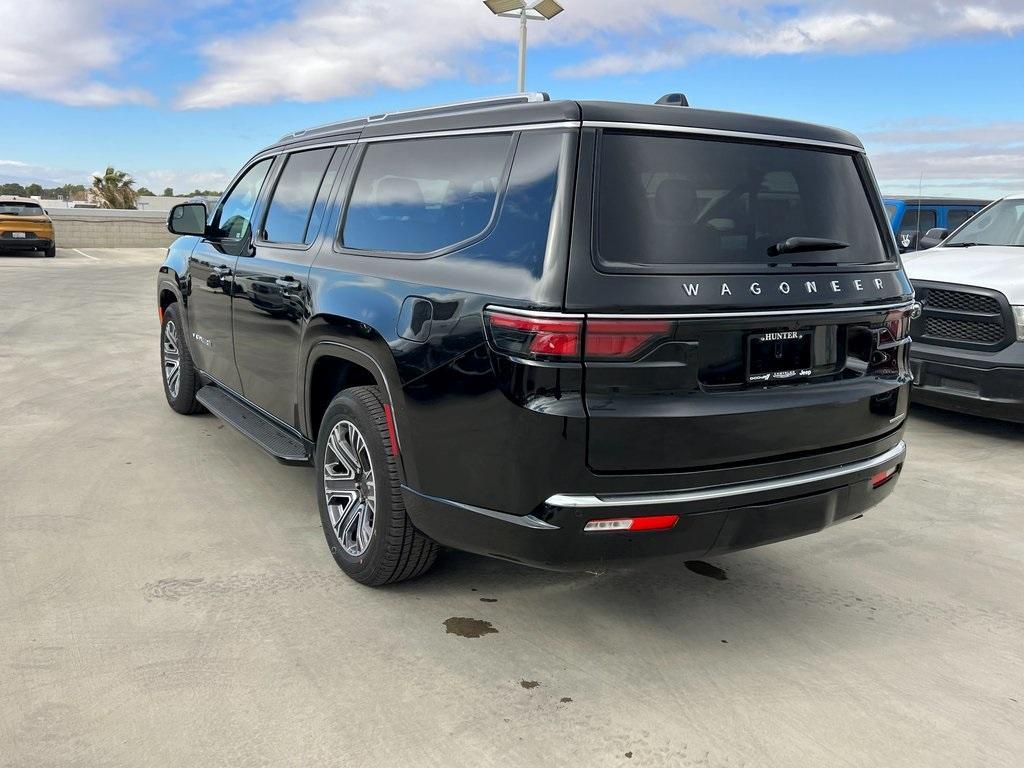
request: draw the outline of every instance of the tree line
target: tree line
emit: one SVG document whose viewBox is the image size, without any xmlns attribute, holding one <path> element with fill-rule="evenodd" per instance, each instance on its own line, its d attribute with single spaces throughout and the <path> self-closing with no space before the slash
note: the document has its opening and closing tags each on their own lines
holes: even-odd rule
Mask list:
<svg viewBox="0 0 1024 768">
<path fill-rule="evenodd" d="M 95 174 L 89 187 L 82 184 L 67 184 L 57 187 L 45 187 L 37 183 L 25 185 L 14 182 L 0 184 L 0 195 L 12 195 L 26 197 L 36 196 L 46 199 L 59 199 L 67 201 L 83 202 L 91 198 L 105 208 L 118 209 L 136 209 L 139 196 L 155 196 L 156 194 L 146 187 L 135 188 L 136 180 L 128 173 L 108 166 L 102 174 Z M 179 194 L 186 197 L 219 197 L 221 192 L 211 190 L 201 190 L 197 188 L 191 192 Z M 166 187 L 161 196 L 172 197 L 176 194 L 172 187 Z"/>
</svg>

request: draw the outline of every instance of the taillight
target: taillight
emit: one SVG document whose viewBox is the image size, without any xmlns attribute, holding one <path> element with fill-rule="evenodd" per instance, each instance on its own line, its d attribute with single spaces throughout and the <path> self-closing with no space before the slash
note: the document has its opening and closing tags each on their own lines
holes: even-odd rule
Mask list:
<svg viewBox="0 0 1024 768">
<path fill-rule="evenodd" d="M 588 532 L 639 531 L 660 531 L 672 529 L 677 523 L 679 519 L 679 515 L 663 515 L 632 518 L 620 518 L 591 520 L 585 524 L 584 531 Z"/>
<path fill-rule="evenodd" d="M 873 489 L 877 489 L 891 480 L 896 474 L 898 468 L 894 467 L 889 469 L 881 471 L 872 476 L 871 481 Z"/>
<path fill-rule="evenodd" d="M 486 310 L 485 317 L 492 342 L 497 349 L 511 355 L 537 359 L 578 360 L 580 356 L 582 319 L 569 316 L 527 316 L 508 313 L 497 310 Z"/>
<path fill-rule="evenodd" d="M 881 344 L 894 343 L 901 341 L 909 335 L 911 322 L 911 312 L 904 310 L 896 310 L 898 311 L 889 312 L 886 316 Z"/>
<path fill-rule="evenodd" d="M 584 346 L 586 358 L 596 360 L 628 359 L 653 346 L 659 341 L 668 338 L 672 329 L 671 321 L 651 320 L 587 320 Z"/>
<path fill-rule="evenodd" d="M 623 361 L 635 358 L 654 347 L 659 342 L 670 338 L 673 326 L 671 321 L 616 319 L 584 320 L 582 316 L 537 313 L 529 315 L 521 315 L 499 309 L 487 309 L 484 314 L 491 342 L 499 351 L 518 357 L 547 360 L 579 361 L 582 357 L 588 360 Z"/>
</svg>

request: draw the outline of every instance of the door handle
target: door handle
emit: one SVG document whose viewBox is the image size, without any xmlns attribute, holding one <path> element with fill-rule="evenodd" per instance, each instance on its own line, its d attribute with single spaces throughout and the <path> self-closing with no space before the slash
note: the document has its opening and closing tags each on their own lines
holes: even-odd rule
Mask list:
<svg viewBox="0 0 1024 768">
<path fill-rule="evenodd" d="M 301 283 L 297 280 L 289 277 L 277 278 L 275 281 L 276 285 L 283 288 L 290 289 L 297 289 L 301 287 Z"/>
<path fill-rule="evenodd" d="M 221 265 L 214 267 L 213 272 L 219 276 L 223 276 L 231 274 L 231 267 Z"/>
</svg>

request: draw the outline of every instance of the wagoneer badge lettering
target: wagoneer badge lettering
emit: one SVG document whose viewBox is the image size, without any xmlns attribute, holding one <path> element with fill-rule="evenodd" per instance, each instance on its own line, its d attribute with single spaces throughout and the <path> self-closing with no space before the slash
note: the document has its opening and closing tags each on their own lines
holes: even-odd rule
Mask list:
<svg viewBox="0 0 1024 768">
<path fill-rule="evenodd" d="M 802 296 L 812 296 L 816 298 L 832 295 L 862 298 L 874 296 L 888 298 L 903 293 L 903 287 L 891 272 L 881 277 L 860 274 L 837 277 L 818 277 L 809 279 L 802 276 L 787 280 L 769 281 L 761 278 L 744 281 L 741 277 L 711 281 L 691 281 L 680 284 L 684 298 L 697 300 L 691 303 L 708 303 L 707 295 L 716 296 L 720 301 L 735 295 L 747 295 L 762 300 L 795 302 Z M 705 289 L 704 282 L 711 282 Z"/>
</svg>

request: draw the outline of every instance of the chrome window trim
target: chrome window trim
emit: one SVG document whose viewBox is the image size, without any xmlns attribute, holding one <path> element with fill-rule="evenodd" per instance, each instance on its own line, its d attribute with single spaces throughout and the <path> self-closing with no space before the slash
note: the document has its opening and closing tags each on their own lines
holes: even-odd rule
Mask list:
<svg viewBox="0 0 1024 768">
<path fill-rule="evenodd" d="M 621 507 L 687 503 L 728 498 L 795 487 L 835 479 L 875 468 L 905 457 L 906 445 L 902 439 L 897 446 L 875 457 L 829 469 L 810 472 L 777 479 L 711 487 L 688 491 L 615 496 L 609 495 L 601 497 L 595 495 L 557 494 L 547 499 L 546 505 L 564 508 L 604 508 L 613 509 Z"/>
<path fill-rule="evenodd" d="M 579 121 L 560 121 L 556 122 L 530 124 L 493 126 L 477 128 L 457 129 L 434 131 L 424 131 L 402 134 L 366 137 L 362 136 L 358 139 L 358 143 L 375 143 L 391 141 L 410 140 L 425 138 L 437 138 L 496 133 L 515 133 L 523 131 L 530 131 L 552 129 L 579 128 L 581 124 Z"/>
<path fill-rule="evenodd" d="M 659 124 L 610 121 L 596 121 L 586 120 L 582 122 L 583 128 L 598 128 L 619 129 L 709 136 L 811 146 L 842 150 L 859 154 L 865 154 L 864 148 L 849 144 L 781 135 L 766 134 L 687 126 L 678 126 Z"/>
<path fill-rule="evenodd" d="M 483 311 L 491 311 L 529 317 L 547 318 L 554 319 L 584 319 L 586 316 L 582 314 L 563 313 L 556 310 L 552 311 L 545 311 L 514 308 L 497 305 L 486 305 Z"/>
<path fill-rule="evenodd" d="M 915 303 L 911 300 L 894 304 L 853 306 L 849 307 L 830 307 L 814 309 L 735 311 L 728 311 L 697 313 L 673 313 L 661 314 L 653 313 L 631 314 L 597 313 L 587 314 L 587 318 L 600 319 L 694 319 L 725 318 L 757 318 L 761 317 L 864 313 L 886 311 L 897 309 L 910 309 Z"/>
</svg>

